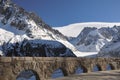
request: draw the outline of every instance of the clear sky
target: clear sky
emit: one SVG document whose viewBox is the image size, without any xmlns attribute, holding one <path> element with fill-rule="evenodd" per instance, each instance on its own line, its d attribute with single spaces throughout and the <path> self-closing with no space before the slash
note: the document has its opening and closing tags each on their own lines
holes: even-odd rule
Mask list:
<svg viewBox="0 0 120 80">
<path fill-rule="evenodd" d="M 83 22 L 120 22 L 120 0 L 13 0 L 14 2 L 28 11 L 30 11 L 34 12 L 40 16 L 43 20 L 44 21 L 48 24 L 55 27 L 56 26 L 63 26 L 74 23 Z"/>
</svg>

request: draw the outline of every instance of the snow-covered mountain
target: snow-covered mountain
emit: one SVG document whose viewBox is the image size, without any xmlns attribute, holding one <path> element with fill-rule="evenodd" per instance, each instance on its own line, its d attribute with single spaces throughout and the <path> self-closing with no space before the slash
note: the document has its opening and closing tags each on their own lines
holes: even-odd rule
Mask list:
<svg viewBox="0 0 120 80">
<path fill-rule="evenodd" d="M 116 31 L 112 28 L 107 27 L 109 28 L 98 28 L 100 29 L 87 27 L 83 29 L 83 30 L 77 38 L 70 40 L 70 42 L 76 46 L 79 51 L 86 52 L 99 52 L 102 47 L 107 43 L 110 42 L 115 35 L 116 33 L 117 35 L 117 31 Z"/>
<path fill-rule="evenodd" d="M 63 27 L 59 28 L 55 28 L 58 30 L 62 32 L 63 31 L 63 35 L 64 34 L 66 35 L 69 34 L 68 36 L 67 36 L 69 40 L 69 42 L 73 44 L 77 49 L 78 50 L 84 54 L 85 53 L 89 53 L 87 54 L 91 55 L 91 53 L 96 54 L 98 54 L 98 51 L 100 55 L 99 56 L 104 54 L 105 56 L 105 52 L 106 53 L 107 56 L 110 52 L 110 50 L 106 49 L 108 48 L 108 46 L 108 44 L 112 44 L 110 48 L 109 49 L 114 52 L 117 50 L 115 50 L 116 46 L 118 50 L 119 50 L 117 45 L 112 43 L 117 40 L 113 40 L 115 36 L 119 34 L 120 30 L 120 23 L 99 23 L 101 22 L 97 23 L 93 22 L 91 24 L 91 22 L 89 23 L 79 23 Z M 80 34 L 75 37 L 77 32 L 79 31 Z M 117 51 L 115 54 L 113 52 L 112 56 L 113 54 L 116 55 L 116 53 L 118 53 Z M 111 49 L 111 47 L 113 47 L 114 46 L 115 48 Z M 102 46 L 107 46 L 107 47 L 107 48 L 104 47 Z M 66 33 L 68 34 L 64 33 L 64 32 L 68 32 Z M 72 35 L 72 37 L 69 37 L 70 36 Z M 104 51 L 108 51 L 106 52 Z"/>
<path fill-rule="evenodd" d="M 58 30 L 63 34 L 66 36 L 71 37 L 77 37 L 85 27 L 95 27 L 99 29 L 99 28 L 106 27 L 113 27 L 114 25 L 119 26 L 120 26 L 120 23 L 114 23 L 100 22 L 87 22 L 83 23 L 76 23 L 65 26 L 59 27 L 53 27 Z"/>
<path fill-rule="evenodd" d="M 78 23 L 69 25 L 67 26 L 54 28 L 58 30 L 55 30 L 53 29 L 48 25 L 44 22 L 43 22 L 41 18 L 34 13 L 25 11 L 25 10 L 12 2 L 10 1 L 12 0 L 0 0 L 0 55 L 5 56 L 75 56 L 75 55 L 79 57 L 80 56 L 86 56 L 98 53 L 98 51 L 101 56 L 102 51 L 104 51 L 107 49 L 106 48 L 102 46 L 106 46 L 109 44 L 115 45 L 111 42 L 113 41 L 114 42 L 115 35 L 118 35 L 118 33 L 120 30 L 120 23 L 108 23 L 98 22 Z"/>
<path fill-rule="evenodd" d="M 58 31 L 53 29 L 48 25 L 43 22 L 41 18 L 34 13 L 25 11 L 25 10 L 14 3 L 10 0 L 0 0 L 0 55 L 7 56 L 75 56 L 71 50 L 75 51 L 76 50 L 74 46 L 68 42 L 65 36 L 63 35 Z M 65 45 L 65 46 L 63 45 L 64 43 Z M 68 49 L 69 48 L 71 49 Z"/>
</svg>

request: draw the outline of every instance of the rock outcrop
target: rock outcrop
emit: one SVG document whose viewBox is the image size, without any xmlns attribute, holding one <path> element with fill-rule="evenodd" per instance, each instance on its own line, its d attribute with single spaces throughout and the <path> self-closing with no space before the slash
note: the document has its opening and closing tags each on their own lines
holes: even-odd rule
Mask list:
<svg viewBox="0 0 120 80">
<path fill-rule="evenodd" d="M 119 35 L 120 31 L 120 26 L 112 26 L 114 27 L 109 28 L 111 27 L 98 28 L 100 29 L 96 28 L 88 27 L 84 28 L 80 34 L 77 38 L 73 38 L 73 39 L 69 41 L 75 46 L 76 46 L 76 47 L 79 51 L 86 52 L 98 52 L 102 50 L 100 49 L 104 47 L 103 46 L 108 44 L 108 43 L 112 41 L 114 42 L 117 40 L 113 39 L 117 36 L 115 35 Z M 112 43 L 111 46 L 113 45 Z M 112 51 L 114 51 L 113 49 Z"/>
<path fill-rule="evenodd" d="M 114 37 L 111 42 L 110 42 L 102 47 L 99 53 L 98 52 L 98 57 L 120 57 L 120 34 L 118 34 L 115 36 Z"/>
<path fill-rule="evenodd" d="M 44 40 L 24 40 L 21 42 L 13 43 L 13 44 L 9 42 L 6 44 L 5 43 L 3 47 L 5 55 L 6 56 L 20 56 L 20 57 L 24 56 L 28 56 L 32 57 L 36 56 L 41 57 L 59 57 L 57 56 L 62 57 L 75 57 L 74 53 L 69 49 L 65 47 L 62 43 L 56 41 Z"/>
</svg>

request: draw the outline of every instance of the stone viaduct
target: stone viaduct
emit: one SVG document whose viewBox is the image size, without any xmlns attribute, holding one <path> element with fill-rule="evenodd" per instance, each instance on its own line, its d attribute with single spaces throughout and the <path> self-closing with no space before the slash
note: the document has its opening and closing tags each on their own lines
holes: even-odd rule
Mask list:
<svg viewBox="0 0 120 80">
<path fill-rule="evenodd" d="M 31 70 L 35 73 L 37 80 L 46 80 L 52 77 L 51 76 L 51 75 L 55 70 L 60 68 L 63 72 L 64 76 L 66 76 L 74 74 L 77 67 L 82 67 L 83 69 L 83 71 L 87 73 L 92 71 L 93 70 L 93 66 L 98 66 L 99 70 L 99 71 L 103 71 L 106 70 L 106 66 L 107 64 L 111 65 L 111 68 L 114 69 L 120 69 L 120 58 L 69 58 L 65 57 L 61 58 L 62 57 L 0 57 L 0 80 L 16 80 L 17 76 L 19 75 L 21 71 L 27 70 Z"/>
</svg>

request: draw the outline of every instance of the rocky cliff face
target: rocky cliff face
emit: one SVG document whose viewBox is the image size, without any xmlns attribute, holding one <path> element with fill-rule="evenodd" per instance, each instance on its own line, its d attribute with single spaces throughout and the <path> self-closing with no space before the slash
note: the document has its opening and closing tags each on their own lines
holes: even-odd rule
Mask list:
<svg viewBox="0 0 120 80">
<path fill-rule="evenodd" d="M 76 38 L 80 40 L 75 44 L 77 45 L 81 45 L 85 43 L 85 45 L 89 45 L 90 42 L 88 41 L 91 41 L 86 39 L 86 38 L 89 34 L 90 32 L 96 30 L 97 28 L 92 27 L 94 28 L 86 27 L 85 27 L 80 34 L 81 35 L 77 35 L 79 36 Z"/>
<path fill-rule="evenodd" d="M 118 35 L 117 38 L 118 38 L 120 31 L 120 26 L 114 26 L 110 28 L 108 27 L 100 28 L 98 29 L 93 27 L 93 28 L 88 27 L 84 28 L 78 37 L 71 40 L 69 41 L 74 45 L 75 45 L 78 50 L 84 52 L 99 52 L 100 50 L 100 55 L 102 53 L 104 54 L 106 52 L 103 51 L 108 50 L 104 47 L 103 48 L 104 44 L 106 47 L 107 43 L 108 45 L 110 41 L 111 44 L 111 40 L 113 42 L 116 42 L 116 35 Z M 112 42 L 111 46 L 111 48 L 114 44 Z M 112 49 L 113 52 L 117 50 Z M 116 44 L 115 46 L 117 46 Z M 102 52 L 101 51 L 102 50 L 103 50 Z"/>
<path fill-rule="evenodd" d="M 103 46 L 98 54 L 98 57 L 120 57 L 120 33 L 118 33 L 118 35 L 117 33 L 115 37 L 114 35 L 114 37 L 111 42 L 110 42 Z"/>
<path fill-rule="evenodd" d="M 22 42 L 18 42 L 11 44 L 13 43 L 9 42 L 3 46 L 3 49 L 6 56 L 32 56 L 30 57 L 35 56 L 44 57 L 42 56 L 47 57 L 54 57 L 52 56 L 56 57 L 60 56 L 58 57 L 75 57 L 75 56 L 71 50 L 67 48 L 61 43 L 56 41 L 46 40 L 23 40 Z"/>
<path fill-rule="evenodd" d="M 53 29 L 48 25 L 43 22 L 41 18 L 34 13 L 25 11 L 24 9 L 15 4 L 10 0 L 0 0 L 0 39 L 1 37 L 0 44 L 0 54 L 6 56 L 51 56 L 76 56 L 62 44 L 60 42 L 69 44 L 67 47 L 70 45 L 71 46 L 72 46 L 67 40 L 65 36 L 63 35 L 58 31 Z M 53 44 L 58 44 L 60 45 L 56 47 L 55 48 Z M 38 40 L 38 43 L 31 43 L 35 41 Z M 27 41 L 25 45 L 24 43 L 25 39 Z M 38 46 L 36 48 L 32 47 L 32 45 L 34 46 Z M 51 40 L 53 40 L 53 42 L 52 43 L 51 45 Z M 57 50 L 60 52 L 56 53 L 56 51 Z M 47 46 L 51 46 L 53 48 L 51 48 Z M 66 51 L 68 51 L 68 55 L 66 53 Z M 40 43 L 43 42 L 44 42 L 44 44 Z M 59 41 L 59 42 L 57 42 L 55 41 Z M 25 47 L 25 49 L 22 48 Z M 51 55 L 46 55 L 49 54 Z M 49 52 L 46 52 L 47 51 Z"/>
</svg>

